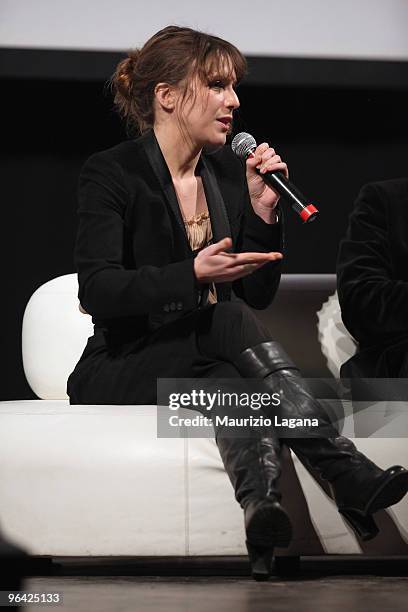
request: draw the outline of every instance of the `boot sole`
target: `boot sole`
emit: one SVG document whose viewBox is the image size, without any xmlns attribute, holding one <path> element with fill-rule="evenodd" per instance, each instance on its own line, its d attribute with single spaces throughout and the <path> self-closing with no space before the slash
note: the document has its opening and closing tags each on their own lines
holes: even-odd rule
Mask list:
<svg viewBox="0 0 408 612">
<path fill-rule="evenodd" d="M 408 471 L 404 471 L 396 474 L 384 483 L 371 499 L 368 504 L 365 514 L 372 514 L 382 509 L 384 509 L 397 503 L 404 497 L 408 490 Z"/>
<path fill-rule="evenodd" d="M 246 542 L 251 568 L 252 577 L 257 581 L 267 581 L 269 578 L 271 569 L 274 547 L 256 546 L 252 545 L 248 540 Z"/>
<path fill-rule="evenodd" d="M 339 511 L 344 517 L 360 538 L 364 541 L 370 540 L 378 534 L 379 530 L 372 515 L 376 512 L 398 503 L 408 491 L 408 471 L 403 471 L 396 474 L 389 479 L 385 481 L 373 495 L 367 504 L 364 511 L 353 508 L 339 508 Z"/>
<path fill-rule="evenodd" d="M 363 541 L 367 541 L 372 539 L 380 532 L 372 516 L 370 515 L 362 515 L 362 514 L 352 510 L 343 510 L 339 509 L 339 512 L 353 529 L 359 538 Z"/>
<path fill-rule="evenodd" d="M 250 522 L 246 529 L 247 541 L 254 546 L 266 547 L 270 548 L 277 547 L 287 547 L 292 539 L 292 526 L 288 516 L 284 510 L 280 505 L 267 504 L 261 504 L 252 517 Z"/>
</svg>

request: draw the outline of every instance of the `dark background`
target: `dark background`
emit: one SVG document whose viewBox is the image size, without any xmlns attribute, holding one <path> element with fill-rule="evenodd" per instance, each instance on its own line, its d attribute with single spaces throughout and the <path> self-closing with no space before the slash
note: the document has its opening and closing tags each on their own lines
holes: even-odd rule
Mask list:
<svg viewBox="0 0 408 612">
<path fill-rule="evenodd" d="M 2 349 L 0 400 L 35 398 L 25 379 L 21 359 L 21 324 L 26 302 L 40 285 L 57 276 L 74 272 L 73 251 L 76 228 L 76 191 L 78 174 L 82 164 L 91 153 L 114 145 L 127 137 L 113 109 L 112 98 L 106 83 L 121 55 L 114 53 L 43 51 L 4 49 L 0 52 L 1 109 L 3 128 L 1 158 L 2 180 L 1 229 L 2 288 L 0 340 Z M 250 58 L 250 76 L 238 89 L 241 105 L 235 131 L 250 131 L 259 142 L 267 140 L 288 164 L 292 181 L 320 208 L 320 219 L 304 227 L 293 212 L 287 211 L 287 251 L 284 273 L 334 273 L 338 244 L 347 227 L 347 218 L 359 189 L 365 182 L 407 176 L 408 110 L 408 65 L 403 62 L 387 62 L 269 58 Z"/>
</svg>

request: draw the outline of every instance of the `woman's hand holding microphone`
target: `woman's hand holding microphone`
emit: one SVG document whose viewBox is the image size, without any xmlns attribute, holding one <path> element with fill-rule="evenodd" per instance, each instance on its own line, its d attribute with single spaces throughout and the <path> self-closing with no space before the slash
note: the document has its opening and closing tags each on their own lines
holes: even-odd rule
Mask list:
<svg viewBox="0 0 408 612">
<path fill-rule="evenodd" d="M 248 157 L 246 161 L 246 176 L 251 203 L 255 213 L 267 223 L 274 223 L 276 219 L 275 209 L 280 197 L 278 193 L 264 182 L 261 175 L 267 172 L 280 172 L 288 179 L 288 170 L 287 165 L 275 151 L 268 143 L 261 143 L 255 150 L 252 156 Z M 255 170 L 259 170 L 260 174 Z"/>
</svg>

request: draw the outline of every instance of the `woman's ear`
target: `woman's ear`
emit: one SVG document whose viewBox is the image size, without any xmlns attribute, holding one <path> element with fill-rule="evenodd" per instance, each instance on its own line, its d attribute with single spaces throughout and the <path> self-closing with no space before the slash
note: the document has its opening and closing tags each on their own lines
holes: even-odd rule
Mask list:
<svg viewBox="0 0 408 612">
<path fill-rule="evenodd" d="M 157 102 L 163 110 L 170 111 L 174 110 L 176 103 L 177 98 L 175 88 L 167 83 L 158 83 L 154 90 L 154 94 Z"/>
</svg>

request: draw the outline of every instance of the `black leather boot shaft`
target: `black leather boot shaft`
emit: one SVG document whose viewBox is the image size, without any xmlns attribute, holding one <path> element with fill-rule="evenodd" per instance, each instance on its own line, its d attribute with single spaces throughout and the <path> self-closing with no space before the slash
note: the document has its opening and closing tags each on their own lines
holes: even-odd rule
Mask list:
<svg viewBox="0 0 408 612">
<path fill-rule="evenodd" d="M 292 369 L 299 371 L 295 365 L 278 342 L 272 341 L 268 341 L 248 348 L 242 352 L 234 363 L 238 370 L 247 378 L 263 378 L 272 373 L 282 369 Z"/>
<path fill-rule="evenodd" d="M 268 497 L 276 501 L 280 501 L 281 495 L 278 489 L 278 481 L 281 474 L 280 457 L 280 445 L 277 437 L 270 437 L 272 432 L 265 432 L 265 437 L 257 436 L 249 438 L 224 437 L 218 433 L 216 440 L 219 451 L 227 473 L 234 488 L 236 499 L 243 509 L 252 500 L 260 500 Z"/>
<path fill-rule="evenodd" d="M 264 437 L 260 436 L 258 431 L 255 437 L 240 438 L 217 436 L 217 443 L 224 465 L 235 491 L 236 499 L 244 510 L 245 520 L 246 543 L 248 550 L 253 576 L 256 580 L 268 580 L 274 546 L 285 547 L 289 545 L 292 535 L 292 526 L 288 516 L 280 504 L 281 495 L 278 489 L 278 481 L 281 473 L 280 462 L 280 447 L 278 439 L 268 427 Z"/>
<path fill-rule="evenodd" d="M 258 378 L 263 379 L 263 383 L 271 394 L 277 393 L 282 401 L 279 407 L 280 416 L 290 419 L 296 418 L 307 419 L 318 419 L 319 426 L 315 428 L 305 427 L 298 427 L 295 433 L 284 432 L 288 435 L 293 435 L 305 437 L 338 437 L 338 431 L 332 423 L 332 419 L 323 405 L 315 399 L 298 369 L 278 342 L 268 341 L 249 348 L 242 352 L 234 364 L 243 376 L 247 378 Z M 267 415 L 274 417 L 277 411 L 273 408 L 272 413 Z"/>
<path fill-rule="evenodd" d="M 288 441 L 289 445 L 305 466 L 315 472 L 318 477 L 334 485 L 333 492 L 337 501 L 339 496 L 343 499 L 350 492 L 355 496 L 357 491 L 363 491 L 366 487 L 367 483 L 380 477 L 385 472 L 358 450 L 352 441 L 342 436 L 313 440 L 312 445 L 310 439 L 303 439 L 299 438 Z M 344 488 L 344 492 L 340 494 L 340 490 Z"/>
</svg>

